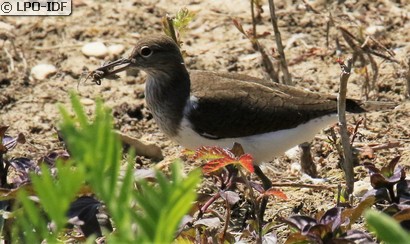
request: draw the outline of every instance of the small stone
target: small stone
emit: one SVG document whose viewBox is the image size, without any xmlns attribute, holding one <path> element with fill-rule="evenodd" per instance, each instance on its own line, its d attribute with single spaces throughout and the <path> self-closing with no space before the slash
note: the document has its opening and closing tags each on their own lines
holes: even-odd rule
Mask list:
<svg viewBox="0 0 410 244">
<path fill-rule="evenodd" d="M 302 168 L 300 164 L 295 162 L 291 164 L 290 167 L 290 171 L 292 175 L 300 175 L 302 170 Z"/>
<path fill-rule="evenodd" d="M 289 159 L 294 160 L 295 160 L 295 161 L 300 159 L 300 154 L 301 148 L 300 150 L 299 146 L 296 146 L 286 151 L 285 154 Z"/>
<path fill-rule="evenodd" d="M 85 44 L 82 48 L 81 50 L 84 55 L 91 57 L 105 57 L 108 53 L 108 49 L 103 42 L 92 42 L 91 43 Z"/>
<path fill-rule="evenodd" d="M 83 105 L 87 106 L 94 105 L 94 100 L 87 98 L 83 98 L 80 100 Z"/>
<path fill-rule="evenodd" d="M 31 69 L 31 75 L 34 79 L 39 80 L 43 80 L 49 77 L 57 72 L 57 68 L 54 66 L 50 64 L 38 64 Z"/>
<path fill-rule="evenodd" d="M 109 45 L 108 50 L 109 54 L 114 56 L 122 54 L 125 48 L 124 45 L 120 44 L 115 44 L 110 46 Z"/>
<path fill-rule="evenodd" d="M 368 35 L 374 35 L 376 36 L 381 34 L 384 33 L 385 29 L 385 27 L 384 26 L 376 25 L 372 25 L 374 26 L 370 26 L 366 28 L 365 33 Z"/>
<path fill-rule="evenodd" d="M 354 189 L 353 196 L 357 197 L 361 197 L 371 189 L 373 189 L 370 182 L 366 181 L 358 181 L 354 182 Z"/>
</svg>

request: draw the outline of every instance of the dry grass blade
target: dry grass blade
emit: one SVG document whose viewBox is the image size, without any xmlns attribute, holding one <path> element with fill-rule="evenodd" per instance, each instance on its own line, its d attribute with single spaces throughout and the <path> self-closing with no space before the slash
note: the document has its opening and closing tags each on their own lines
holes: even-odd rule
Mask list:
<svg viewBox="0 0 410 244">
<path fill-rule="evenodd" d="M 407 61 L 407 71 L 406 75 L 407 85 L 407 97 L 410 97 L 410 57 Z"/>
<path fill-rule="evenodd" d="M 242 25 L 238 19 L 233 19 L 233 23 L 238 30 L 252 43 L 252 46 L 255 51 L 259 51 L 261 53 L 262 59 L 263 67 L 265 67 L 265 70 L 273 81 L 278 83 L 279 81 L 279 71 L 275 69 L 274 65 L 271 60 L 271 59 L 266 50 L 260 43 L 256 37 L 256 33 L 252 33 L 252 35 L 251 35 L 244 30 Z"/>
<path fill-rule="evenodd" d="M 292 78 L 288 68 L 285 55 L 280 32 L 278 27 L 276 14 L 275 11 L 275 6 L 273 0 L 269 0 L 269 4 L 270 10 L 271 20 L 273 27 L 275 35 L 275 38 L 279 55 L 280 55 L 280 62 L 282 70 L 284 77 L 284 83 L 288 85 L 293 85 Z"/>
</svg>

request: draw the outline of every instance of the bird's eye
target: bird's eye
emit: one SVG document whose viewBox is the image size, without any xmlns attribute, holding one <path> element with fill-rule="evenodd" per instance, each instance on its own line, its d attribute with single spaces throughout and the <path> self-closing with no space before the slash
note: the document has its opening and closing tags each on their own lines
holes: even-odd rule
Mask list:
<svg viewBox="0 0 410 244">
<path fill-rule="evenodd" d="M 147 46 L 143 46 L 140 50 L 140 55 L 145 58 L 146 58 L 152 55 L 153 51 Z"/>
</svg>

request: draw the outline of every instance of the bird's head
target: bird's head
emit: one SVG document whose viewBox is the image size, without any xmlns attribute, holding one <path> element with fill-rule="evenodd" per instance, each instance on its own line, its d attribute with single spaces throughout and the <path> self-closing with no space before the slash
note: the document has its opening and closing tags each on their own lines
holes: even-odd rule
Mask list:
<svg viewBox="0 0 410 244">
<path fill-rule="evenodd" d="M 131 68 L 135 68 L 143 70 L 149 75 L 153 75 L 162 73 L 171 72 L 178 66 L 184 66 L 184 62 L 179 48 L 172 38 L 164 35 L 153 35 L 140 40 L 136 45 L 131 54 L 128 58 L 122 58 L 107 64 L 103 67 L 107 67 L 107 75 L 111 75 L 125 70 Z"/>
</svg>

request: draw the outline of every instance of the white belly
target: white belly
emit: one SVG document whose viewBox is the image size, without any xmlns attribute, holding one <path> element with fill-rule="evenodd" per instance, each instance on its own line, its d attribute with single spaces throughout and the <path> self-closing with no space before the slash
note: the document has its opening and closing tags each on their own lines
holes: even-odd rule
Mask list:
<svg viewBox="0 0 410 244">
<path fill-rule="evenodd" d="M 202 137 L 195 132 L 188 120 L 184 119 L 181 124 L 181 127 L 177 137 L 170 138 L 182 146 L 186 148 L 194 150 L 202 146 L 217 146 L 227 148 L 231 148 L 234 142 L 241 144 L 245 152 L 251 154 L 254 158 L 254 162 L 257 163 L 266 162 L 272 160 L 274 157 L 282 155 L 285 151 L 301 143 L 310 141 L 320 130 L 337 121 L 337 115 L 335 114 L 321 117 L 291 129 L 283 130 L 239 138 L 227 138 L 214 140 Z"/>
</svg>

